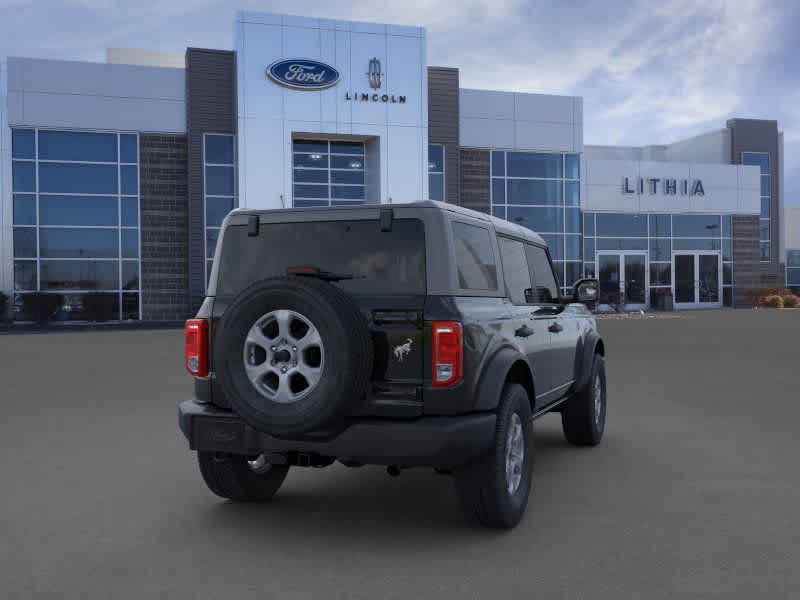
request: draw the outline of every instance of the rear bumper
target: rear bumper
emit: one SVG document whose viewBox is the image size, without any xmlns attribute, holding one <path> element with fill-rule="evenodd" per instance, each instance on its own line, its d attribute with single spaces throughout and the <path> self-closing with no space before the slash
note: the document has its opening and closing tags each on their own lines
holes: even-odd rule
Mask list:
<svg viewBox="0 0 800 600">
<path fill-rule="evenodd" d="M 496 418 L 493 412 L 451 417 L 425 417 L 410 421 L 395 421 L 375 419 L 355 419 L 347 428 L 334 437 L 317 440 L 289 440 L 277 438 L 250 427 L 234 413 L 188 400 L 179 404 L 179 424 L 192 450 L 218 451 L 249 455 L 293 452 L 308 453 L 369 464 L 450 468 L 464 464 L 490 449 L 494 435 Z"/>
</svg>

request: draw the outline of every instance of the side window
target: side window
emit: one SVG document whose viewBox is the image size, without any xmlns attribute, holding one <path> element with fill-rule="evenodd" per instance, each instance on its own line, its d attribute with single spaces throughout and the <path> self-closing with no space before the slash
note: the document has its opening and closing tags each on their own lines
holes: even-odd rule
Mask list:
<svg viewBox="0 0 800 600">
<path fill-rule="evenodd" d="M 546 252 L 543 248 L 534 245 L 526 244 L 526 252 L 534 286 L 532 302 L 549 303 L 553 303 L 558 301 L 558 285 L 554 276 L 552 266 Z"/>
<path fill-rule="evenodd" d="M 504 277 L 509 297 L 514 304 L 525 304 L 531 300 L 531 277 L 526 256 L 524 244 L 518 241 L 502 237 L 498 237 Z"/>
<path fill-rule="evenodd" d="M 459 284 L 462 289 L 481 290 L 497 290 L 497 272 L 488 229 L 462 223 L 454 222 L 452 226 L 454 237 L 455 255 L 458 272 Z"/>
</svg>

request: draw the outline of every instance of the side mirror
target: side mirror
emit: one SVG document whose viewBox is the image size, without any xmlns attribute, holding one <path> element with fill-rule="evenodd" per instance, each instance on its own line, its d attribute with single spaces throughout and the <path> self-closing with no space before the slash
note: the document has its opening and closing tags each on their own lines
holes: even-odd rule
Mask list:
<svg viewBox="0 0 800 600">
<path fill-rule="evenodd" d="M 585 304 L 588 306 L 593 306 L 597 301 L 599 297 L 599 282 L 595 279 L 581 279 L 573 285 L 573 301 L 576 302 Z"/>
</svg>

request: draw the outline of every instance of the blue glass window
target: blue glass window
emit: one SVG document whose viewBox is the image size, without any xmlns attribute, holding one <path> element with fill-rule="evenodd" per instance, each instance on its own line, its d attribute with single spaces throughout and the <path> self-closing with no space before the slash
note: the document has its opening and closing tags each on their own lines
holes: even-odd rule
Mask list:
<svg viewBox="0 0 800 600">
<path fill-rule="evenodd" d="M 787 250 L 787 267 L 796 268 L 800 268 L 800 250 Z"/>
<path fill-rule="evenodd" d="M 763 218 L 769 218 L 770 214 L 770 197 L 761 197 L 761 207 L 760 216 Z"/>
<path fill-rule="evenodd" d="M 759 246 L 760 246 L 760 260 L 763 262 L 767 262 L 770 260 L 771 252 L 771 247 L 770 242 L 761 242 Z"/>
<path fill-rule="evenodd" d="M 659 238 L 651 238 L 650 243 L 650 261 L 671 261 L 671 241 L 667 238 L 657 239 Z"/>
<path fill-rule="evenodd" d="M 206 244 L 207 258 L 212 259 L 214 255 L 219 234 L 219 229 L 206 229 Z"/>
<path fill-rule="evenodd" d="M 527 205 L 559 205 L 563 204 L 562 193 L 562 185 L 560 181 L 525 180 L 517 179 L 508 179 L 508 196 L 507 200 L 508 204 Z"/>
<path fill-rule="evenodd" d="M 435 174 L 431 173 L 429 176 L 429 197 L 431 200 L 444 201 L 444 178 L 443 174 Z M 335 172 L 331 172 L 334 177 L 336 181 Z M 363 180 L 363 173 L 360 174 Z"/>
<path fill-rule="evenodd" d="M 638 239 L 634 238 L 596 238 L 596 251 L 607 250 L 647 250 L 648 241 L 647 238 Z"/>
<path fill-rule="evenodd" d="M 331 169 L 339 169 L 364 170 L 364 159 L 356 156 L 337 156 L 335 155 L 330 157 L 331 165 Z"/>
<path fill-rule="evenodd" d="M 503 205 L 499 206 L 492 206 L 492 215 L 497 218 L 506 219 L 506 207 Z"/>
<path fill-rule="evenodd" d="M 650 224 L 650 237 L 671 237 L 671 224 L 670 215 L 666 214 L 654 214 L 649 216 Z"/>
<path fill-rule="evenodd" d="M 761 175 L 761 196 L 771 196 L 770 185 L 770 175 Z"/>
<path fill-rule="evenodd" d="M 117 135 L 108 133 L 98 133 L 59 131 L 39 131 L 39 137 L 38 156 L 39 160 L 53 160 L 99 162 L 111 162 L 116 163 L 118 159 L 117 148 Z"/>
<path fill-rule="evenodd" d="M 492 178 L 492 204 L 505 204 L 506 199 L 505 196 L 505 179 L 499 178 Z"/>
<path fill-rule="evenodd" d="M 585 236 L 595 236 L 595 220 L 594 213 L 584 213 L 584 218 L 583 222 L 584 232 L 583 232 Z"/>
<path fill-rule="evenodd" d="M 319 153 L 305 154 L 293 153 L 293 166 L 296 167 L 316 168 L 327 169 L 328 167 L 328 155 Z"/>
<path fill-rule="evenodd" d="M 531 153 L 523 152 L 507 152 L 507 161 L 508 177 L 561 178 L 563 173 L 562 164 L 562 154 L 556 154 Z"/>
<path fill-rule="evenodd" d="M 331 170 L 331 183 L 352 184 L 364 184 L 364 170 L 353 170 L 343 171 Z M 434 199 L 442 200 L 443 174 L 430 174 L 431 181 L 434 181 L 434 177 L 438 183 L 438 198 L 431 198 Z"/>
<path fill-rule="evenodd" d="M 567 181 L 565 184 L 565 203 L 569 206 L 573 206 L 578 207 L 580 204 L 580 183 L 576 182 Z"/>
<path fill-rule="evenodd" d="M 581 238 L 577 235 L 565 235 L 565 260 L 581 260 Z"/>
<path fill-rule="evenodd" d="M 578 262 L 565 262 L 565 271 L 564 282 L 566 287 L 572 287 L 578 280 L 582 278 L 581 271 L 582 263 Z"/>
<path fill-rule="evenodd" d="M 491 176 L 505 176 L 505 152 L 501 151 L 493 151 L 491 154 Z"/>
<path fill-rule="evenodd" d="M 13 223 L 16 225 L 36 225 L 36 196 L 33 194 L 13 194 Z"/>
<path fill-rule="evenodd" d="M 14 287 L 15 291 L 35 291 L 37 288 L 37 279 L 36 275 L 37 267 L 37 262 L 33 260 L 28 260 L 20 261 L 14 261 Z"/>
<path fill-rule="evenodd" d="M 524 207 L 508 206 L 507 212 L 509 221 L 522 225 L 536 232 L 559 233 L 563 231 L 563 210 L 560 208 L 540 207 Z"/>
<path fill-rule="evenodd" d="M 120 166 L 121 184 L 121 194 L 126 195 L 138 195 L 138 168 L 135 166 Z"/>
<path fill-rule="evenodd" d="M 123 258 L 139 258 L 139 231 L 135 229 L 123 229 L 121 232 L 121 253 Z"/>
<path fill-rule="evenodd" d="M 732 240 L 729 238 L 722 238 L 722 259 L 725 261 L 733 261 L 732 250 Z"/>
<path fill-rule="evenodd" d="M 119 290 L 119 262 L 107 260 L 103 261 L 83 260 L 65 260 L 59 261 L 41 260 L 41 290 Z"/>
<path fill-rule="evenodd" d="M 13 251 L 14 257 L 21 258 L 36 258 L 36 229 L 31 227 L 14 227 L 13 234 Z"/>
<path fill-rule="evenodd" d="M 139 265 L 138 261 L 124 260 L 126 261 L 122 261 L 122 289 L 127 290 L 135 290 L 139 289 Z"/>
<path fill-rule="evenodd" d="M 127 227 L 137 227 L 139 224 L 139 217 L 138 200 L 137 198 L 123 197 L 121 200 L 121 225 Z"/>
<path fill-rule="evenodd" d="M 570 179 L 578 180 L 580 177 L 580 156 L 577 154 L 565 154 L 565 178 Z"/>
<path fill-rule="evenodd" d="M 759 152 L 743 152 L 741 157 L 742 159 L 742 164 L 747 165 L 759 166 L 762 174 L 769 174 L 769 170 L 770 158 L 769 153 Z"/>
<path fill-rule="evenodd" d="M 206 200 L 206 227 L 217 227 L 221 226 L 222 221 L 227 214 L 233 209 L 233 198 L 208 197 Z"/>
<path fill-rule="evenodd" d="M 234 164 L 234 140 L 233 136 L 225 135 L 206 135 L 205 140 L 205 164 L 219 164 L 230 165 Z"/>
<path fill-rule="evenodd" d="M 596 236 L 629 237 L 647 237 L 647 215 L 631 214 L 596 213 Z"/>
<path fill-rule="evenodd" d="M 132 134 L 124 134 L 120 136 L 120 162 L 125 163 L 138 163 L 138 145 L 137 136 Z"/>
<path fill-rule="evenodd" d="M 578 208 L 566 207 L 565 210 L 565 233 L 580 233 L 580 212 Z"/>
<path fill-rule="evenodd" d="M 361 142 L 354 142 L 334 141 L 330 143 L 330 152 L 333 154 L 343 154 L 364 156 L 364 144 Z"/>
<path fill-rule="evenodd" d="M 294 198 L 319 199 L 329 199 L 329 189 L 327 185 L 322 185 L 294 184 Z"/>
<path fill-rule="evenodd" d="M 325 206 L 329 206 L 329 201 L 327 198 L 323 200 L 302 199 L 296 198 L 294 200 L 294 207 L 304 208 Z"/>
<path fill-rule="evenodd" d="M 732 217 L 729 215 L 724 215 L 720 218 L 722 218 L 722 229 L 721 229 L 723 237 L 731 237 L 732 233 Z"/>
<path fill-rule="evenodd" d="M 35 163 L 29 162 L 13 161 L 12 166 L 12 186 L 13 192 L 36 192 Z"/>
<path fill-rule="evenodd" d="M 329 171 L 326 169 L 320 169 L 294 168 L 294 178 L 295 182 L 304 183 L 328 183 L 329 175 Z"/>
<path fill-rule="evenodd" d="M 35 134 L 33 129 L 12 129 L 12 158 L 25 159 L 35 159 Z"/>
<path fill-rule="evenodd" d="M 721 250 L 721 244 L 720 239 L 712 238 L 673 238 L 673 246 L 674 250 Z"/>
<path fill-rule="evenodd" d="M 333 185 L 331 188 L 331 192 L 332 198 L 337 199 L 360 200 L 364 199 L 364 186 L 349 186 Z"/>
<path fill-rule="evenodd" d="M 541 236 L 548 246 L 551 256 L 554 261 L 559 261 L 564 259 L 564 240 L 562 235 L 545 234 Z M 555 269 L 558 273 L 558 268 Z"/>
<path fill-rule="evenodd" d="M 716 215 L 673 215 L 673 235 L 676 237 L 719 237 L 721 234 L 720 216 Z"/>
<path fill-rule="evenodd" d="M 44 258 L 115 258 L 119 257 L 118 246 L 118 229 L 87 229 L 65 228 L 41 228 L 39 234 L 40 256 Z"/>
<path fill-rule="evenodd" d="M 39 163 L 39 192 L 68 193 L 117 194 L 117 165 L 96 165 L 52 163 Z"/>
<path fill-rule="evenodd" d="M 293 149 L 295 152 L 314 153 L 328 153 L 328 143 L 324 141 L 304 140 L 293 140 Z"/>
<path fill-rule="evenodd" d="M 55 225 L 116 226 L 118 222 L 117 215 L 117 198 L 108 196 L 83 196 L 53 195 L 41 194 L 40 199 L 40 225 Z"/>
<path fill-rule="evenodd" d="M 206 166 L 206 195 L 234 195 L 234 167 Z"/>
<path fill-rule="evenodd" d="M 595 242 L 593 238 L 584 238 L 583 248 L 585 261 L 594 261 L 595 257 Z"/>
<path fill-rule="evenodd" d="M 428 148 L 429 172 L 435 172 L 440 173 L 444 171 L 444 147 L 440 144 L 429 144 Z"/>
</svg>

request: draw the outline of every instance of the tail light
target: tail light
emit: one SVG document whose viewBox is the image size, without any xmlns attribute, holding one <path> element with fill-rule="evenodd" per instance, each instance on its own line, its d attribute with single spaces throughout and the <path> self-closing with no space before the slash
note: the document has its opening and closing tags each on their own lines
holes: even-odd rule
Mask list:
<svg viewBox="0 0 800 600">
<path fill-rule="evenodd" d="M 190 374 L 197 377 L 207 377 L 209 372 L 208 349 L 208 319 L 192 319 L 186 321 L 184 333 L 185 339 L 185 365 Z"/>
<path fill-rule="evenodd" d="M 454 321 L 432 321 L 432 385 L 438 387 L 451 386 L 460 382 L 463 376 L 463 336 L 461 323 Z"/>
</svg>

